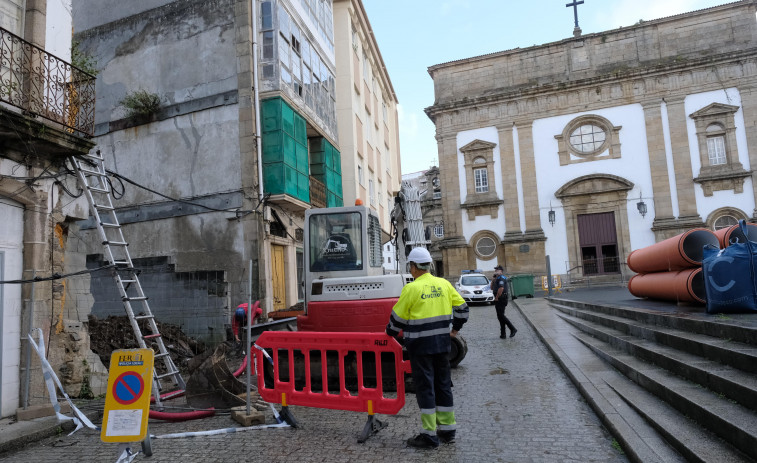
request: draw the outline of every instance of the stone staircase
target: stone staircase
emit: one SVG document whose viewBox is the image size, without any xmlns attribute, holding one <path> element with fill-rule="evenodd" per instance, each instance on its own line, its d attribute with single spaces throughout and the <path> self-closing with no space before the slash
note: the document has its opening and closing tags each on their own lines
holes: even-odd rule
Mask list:
<svg viewBox="0 0 757 463">
<path fill-rule="evenodd" d="M 567 331 L 585 350 L 564 340 L 561 347 L 551 348 L 556 357 L 574 355 L 573 360 L 559 361 L 603 419 L 632 459 L 639 461 L 753 462 L 757 460 L 757 327 L 752 323 L 732 323 L 725 317 L 711 317 L 596 304 L 565 299 L 558 296 L 549 299 L 553 314 L 574 329 Z M 597 360 L 587 360 L 586 352 L 590 352 L 606 366 L 611 366 L 613 371 L 597 373 Z M 581 370 L 580 374 L 568 371 L 571 365 Z M 582 386 L 581 377 L 588 382 Z"/>
</svg>

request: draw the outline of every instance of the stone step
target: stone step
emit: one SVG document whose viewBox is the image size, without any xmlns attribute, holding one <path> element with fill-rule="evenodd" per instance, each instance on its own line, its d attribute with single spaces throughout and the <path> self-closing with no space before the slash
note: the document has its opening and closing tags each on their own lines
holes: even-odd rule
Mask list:
<svg viewBox="0 0 757 463">
<path fill-rule="evenodd" d="M 686 462 L 685 458 L 677 451 L 639 414 L 618 395 L 607 383 L 623 382 L 633 384 L 630 380 L 597 356 L 586 346 L 570 333 L 578 331 L 558 316 L 556 311 L 550 308 L 543 299 L 518 300 L 515 305 L 577 388 L 621 446 L 631 461 L 647 463 L 665 463 Z"/>
<path fill-rule="evenodd" d="M 682 455 L 690 462 L 734 463 L 753 462 L 751 459 L 709 431 L 705 430 L 695 422 L 687 418 L 658 398 L 650 394 L 634 383 L 616 381 L 612 381 L 607 384 L 631 407 L 640 415 L 676 449 Z"/>
<path fill-rule="evenodd" d="M 751 458 L 757 458 L 757 414 L 750 410 L 698 385 L 681 378 L 662 368 L 642 361 L 631 355 L 604 342 L 583 333 L 574 333 L 575 337 L 588 347 L 598 356 L 637 384 L 666 402 L 680 413 L 703 426 Z"/>
<path fill-rule="evenodd" d="M 738 403 L 753 411 L 757 411 L 757 375 L 749 373 L 666 346 L 625 334 L 624 332 L 585 320 L 579 319 L 560 313 L 559 316 L 578 329 L 592 336 L 642 360 L 652 363 L 656 365 Z"/>
<path fill-rule="evenodd" d="M 697 312 L 664 311 L 600 303 L 592 303 L 567 299 L 556 296 L 547 299 L 552 303 L 575 308 L 634 320 L 645 324 L 678 329 L 684 331 L 711 336 L 757 346 L 757 318 L 751 314 L 711 315 L 704 313 L 704 309 L 697 308 Z"/>
<path fill-rule="evenodd" d="M 628 335 L 665 345 L 669 347 L 733 367 L 749 373 L 757 373 L 757 346 L 734 341 L 727 338 L 721 338 L 675 328 L 670 328 L 663 325 L 651 324 L 628 318 L 561 304 L 551 300 L 550 305 L 561 312 L 577 318 L 590 321 L 622 332 Z"/>
</svg>

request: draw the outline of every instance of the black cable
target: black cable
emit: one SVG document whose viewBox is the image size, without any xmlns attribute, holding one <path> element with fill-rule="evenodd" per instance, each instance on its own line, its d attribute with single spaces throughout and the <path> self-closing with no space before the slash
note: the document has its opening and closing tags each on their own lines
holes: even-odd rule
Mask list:
<svg viewBox="0 0 757 463">
<path fill-rule="evenodd" d="M 120 181 L 124 181 L 152 193 L 169 200 L 179 202 L 186 204 L 192 205 L 206 209 L 211 211 L 220 212 L 230 212 L 232 208 L 224 209 L 220 209 L 214 208 L 197 203 L 189 201 L 171 197 L 140 184 L 128 178 L 110 170 L 106 169 L 106 173 L 107 173 Z"/>
<path fill-rule="evenodd" d="M 77 182 L 77 187 L 78 193 L 76 194 L 71 193 L 62 181 L 58 180 L 56 180 L 55 184 L 56 184 L 67 194 L 73 198 L 78 198 L 82 196 L 84 192 L 84 190 L 79 187 Z"/>
<path fill-rule="evenodd" d="M 46 277 L 34 277 L 33 279 L 23 280 L 14 280 L 0 281 L 0 284 L 18 284 L 31 283 L 45 281 L 49 281 L 56 280 L 78 275 L 92 273 L 102 270 L 116 267 L 116 265 L 114 264 L 109 265 L 93 269 L 84 270 L 67 274 L 54 273 L 50 276 Z"/>
</svg>

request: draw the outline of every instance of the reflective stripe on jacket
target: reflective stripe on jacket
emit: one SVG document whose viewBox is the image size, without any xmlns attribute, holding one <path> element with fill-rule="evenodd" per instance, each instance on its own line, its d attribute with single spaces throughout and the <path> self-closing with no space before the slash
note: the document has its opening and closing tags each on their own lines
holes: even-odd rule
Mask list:
<svg viewBox="0 0 757 463">
<path fill-rule="evenodd" d="M 405 344 L 407 348 L 419 354 L 429 354 L 445 352 L 449 352 L 451 347 L 450 336 L 450 323 L 455 330 L 459 330 L 467 320 L 469 311 L 465 301 L 448 281 L 442 278 L 435 277 L 429 273 L 425 273 L 404 287 L 398 301 L 393 308 L 386 330 L 387 334 L 394 336 L 398 335 L 400 331 L 404 331 Z"/>
</svg>

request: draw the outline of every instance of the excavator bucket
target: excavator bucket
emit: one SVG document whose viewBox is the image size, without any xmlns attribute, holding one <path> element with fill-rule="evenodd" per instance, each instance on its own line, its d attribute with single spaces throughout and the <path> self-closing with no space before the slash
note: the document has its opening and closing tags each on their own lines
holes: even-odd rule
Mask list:
<svg viewBox="0 0 757 463">
<path fill-rule="evenodd" d="M 192 371 L 190 379 L 187 383 L 186 394 L 188 404 L 192 407 L 204 409 L 212 407 L 226 409 L 245 404 L 244 395 L 246 391 L 246 384 L 235 377 L 228 367 L 226 360 L 227 346 L 221 343 L 199 366 Z"/>
</svg>

